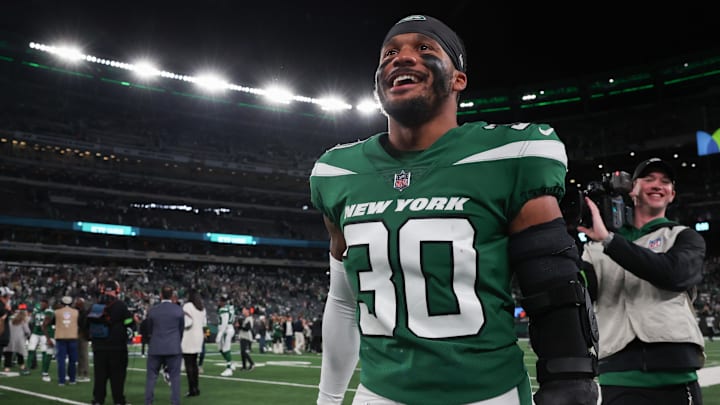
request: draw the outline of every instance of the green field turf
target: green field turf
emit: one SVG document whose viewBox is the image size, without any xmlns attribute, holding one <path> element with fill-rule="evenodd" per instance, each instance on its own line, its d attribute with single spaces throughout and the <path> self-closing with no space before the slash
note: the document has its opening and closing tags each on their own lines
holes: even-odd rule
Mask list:
<svg viewBox="0 0 720 405">
<path fill-rule="evenodd" d="M 317 384 L 319 380 L 321 356 L 314 354 L 252 354 L 257 366 L 251 373 L 237 370 L 231 378 L 219 377 L 225 366 L 215 351 L 215 344 L 209 344 L 203 372 L 200 378 L 200 397 L 182 398 L 182 404 L 222 405 L 227 404 L 274 404 L 283 405 L 314 404 L 317 393 Z M 79 383 L 73 386 L 58 387 L 56 373 L 56 363 L 52 362 L 51 371 L 53 382 L 42 382 L 39 371 L 34 370 L 30 376 L 0 377 L 0 404 L 18 404 L 39 405 L 63 403 L 70 404 L 89 404 L 92 398 L 92 383 Z M 137 355 L 139 348 L 133 346 L 125 390 L 128 403 L 135 405 L 144 404 L 145 368 L 145 359 Z M 720 367 L 720 341 L 707 342 L 706 349 L 708 357 L 705 367 Z M 704 405 L 720 405 L 720 384 L 703 388 Z M 155 404 L 169 404 L 169 386 L 159 378 L 156 387 Z M 525 361 L 533 376 L 535 356 L 524 341 L 520 341 L 521 346 L 526 350 Z M 239 347 L 234 346 L 233 360 L 240 364 Z M 346 395 L 344 404 L 350 404 L 354 393 L 354 388 Z M 183 373 L 181 395 L 187 391 L 187 380 Z M 358 383 L 357 371 L 350 386 L 355 387 Z M 109 388 L 106 404 L 112 403 Z M 533 389 L 538 388 L 533 379 Z"/>
</svg>

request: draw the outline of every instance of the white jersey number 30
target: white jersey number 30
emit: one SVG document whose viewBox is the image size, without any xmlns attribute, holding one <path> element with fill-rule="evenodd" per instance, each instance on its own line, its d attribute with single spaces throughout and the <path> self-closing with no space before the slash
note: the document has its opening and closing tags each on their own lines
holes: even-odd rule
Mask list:
<svg viewBox="0 0 720 405">
<path fill-rule="evenodd" d="M 481 303 L 475 291 L 477 272 L 476 251 L 473 246 L 474 230 L 468 220 L 460 218 L 425 218 L 408 220 L 398 231 L 398 249 L 407 305 L 408 329 L 421 338 L 437 339 L 473 335 L 479 332 L 485 321 Z M 392 272 L 389 257 L 389 231 L 380 221 L 349 224 L 343 228 L 348 249 L 354 246 L 367 246 L 371 268 L 358 273 L 359 291 L 374 293 L 374 314 L 370 312 L 366 303 L 360 301 L 360 327 L 363 335 L 391 336 L 397 321 L 397 300 L 395 287 L 391 280 Z M 426 284 L 421 261 L 421 245 L 425 242 L 449 242 L 452 247 L 451 277 L 452 283 L 451 287 L 459 308 L 458 314 L 430 315 Z"/>
</svg>

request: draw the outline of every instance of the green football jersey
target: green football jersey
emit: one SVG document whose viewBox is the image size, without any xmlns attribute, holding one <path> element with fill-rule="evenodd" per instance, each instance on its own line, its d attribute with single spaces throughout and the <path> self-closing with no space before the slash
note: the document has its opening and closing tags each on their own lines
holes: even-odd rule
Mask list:
<svg viewBox="0 0 720 405">
<path fill-rule="evenodd" d="M 509 223 L 528 200 L 541 195 L 563 196 L 567 166 L 565 147 L 551 127 L 545 124 L 494 125 L 480 122 L 465 124 L 451 130 L 424 151 L 389 154 L 383 146 L 386 132 L 352 144 L 339 145 L 325 152 L 317 161 L 310 176 L 312 203 L 343 231 L 347 245 L 343 260 L 349 282 L 357 297 L 356 317 L 361 335 L 361 383 L 373 392 L 399 402 L 448 405 L 480 401 L 506 392 L 527 378 L 522 351 L 517 344 L 513 315 L 514 304 L 507 248 Z"/>
<path fill-rule="evenodd" d="M 234 306 L 230 305 L 231 304 L 226 304 L 226 305 L 218 309 L 219 325 L 226 325 L 233 326 L 235 318 L 235 311 Z"/>
<path fill-rule="evenodd" d="M 39 307 L 33 308 L 32 323 L 32 333 L 39 335 L 44 335 L 43 328 L 43 324 L 45 321 L 45 319 L 54 319 L 54 312 L 51 308 L 42 309 Z"/>
</svg>

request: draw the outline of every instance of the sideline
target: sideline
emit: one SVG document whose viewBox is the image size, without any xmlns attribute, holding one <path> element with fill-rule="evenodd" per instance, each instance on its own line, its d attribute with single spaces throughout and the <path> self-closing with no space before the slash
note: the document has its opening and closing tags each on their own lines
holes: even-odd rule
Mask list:
<svg viewBox="0 0 720 405">
<path fill-rule="evenodd" d="M 200 378 L 235 381 L 250 382 L 273 385 L 291 386 L 293 387 L 310 388 L 317 389 L 317 384 L 312 385 L 306 384 L 302 384 L 285 382 L 268 380 L 253 379 L 234 377 L 227 377 L 211 375 L 205 374 L 200 374 Z M 137 372 L 146 373 L 146 369 L 133 368 L 128 367 L 128 371 L 132 371 Z M 184 371 L 181 375 L 185 375 Z"/>
<path fill-rule="evenodd" d="M 27 395 L 41 398 L 63 403 L 77 405 L 87 405 L 87 402 L 79 402 L 59 397 L 47 395 L 31 391 L 20 389 L 13 387 L 2 385 L 0 385 L 0 390 L 4 390 L 11 391 Z"/>
<path fill-rule="evenodd" d="M 0 390 L 5 390 L 58 402 L 75 405 L 86 405 L 89 403 L 75 401 L 55 396 L 48 395 L 16 388 L 4 385 L 0 385 Z M 698 369 L 698 377 L 701 387 L 705 387 L 720 384 L 720 366 Z M 215 376 L 204 374 L 201 377 L 214 379 L 251 382 L 274 385 L 281 385 L 316 389 L 317 385 L 300 384 L 284 382 L 230 377 Z M 141 372 L 145 372 L 145 369 L 132 368 L 128 368 L 128 371 Z M 348 392 L 353 392 L 357 389 L 348 388 Z"/>
</svg>

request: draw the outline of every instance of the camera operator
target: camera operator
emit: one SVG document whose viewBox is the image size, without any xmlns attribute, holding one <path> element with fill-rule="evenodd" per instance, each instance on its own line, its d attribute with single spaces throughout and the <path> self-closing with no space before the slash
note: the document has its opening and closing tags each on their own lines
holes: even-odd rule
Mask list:
<svg viewBox="0 0 720 405">
<path fill-rule="evenodd" d="M 599 381 L 604 405 L 653 405 L 702 404 L 702 399 L 696 371 L 704 365 L 704 340 L 698 326 L 692 304 L 695 286 L 701 281 L 706 242 L 695 230 L 666 219 L 666 209 L 676 196 L 674 170 L 669 164 L 655 157 L 639 164 L 632 175 L 633 225 L 626 225 L 618 229 L 617 233 L 609 232 L 595 203 L 589 198 L 584 199 L 592 214 L 592 227 L 578 226 L 577 231 L 585 233 L 590 240 L 584 248 L 583 269 L 587 277 L 591 296 L 594 301 L 599 329 Z"/>
<path fill-rule="evenodd" d="M 124 390 L 128 364 L 128 340 L 131 333 L 128 329 L 133 327 L 133 315 L 128 309 L 124 301 L 119 298 L 120 286 L 116 281 L 108 280 L 101 284 L 101 293 L 98 302 L 106 305 L 103 312 L 107 319 L 109 332 L 106 337 L 91 337 L 93 356 L 94 373 L 93 404 L 103 404 L 107 393 L 107 384 L 109 381 L 114 405 L 126 405 Z"/>
</svg>

